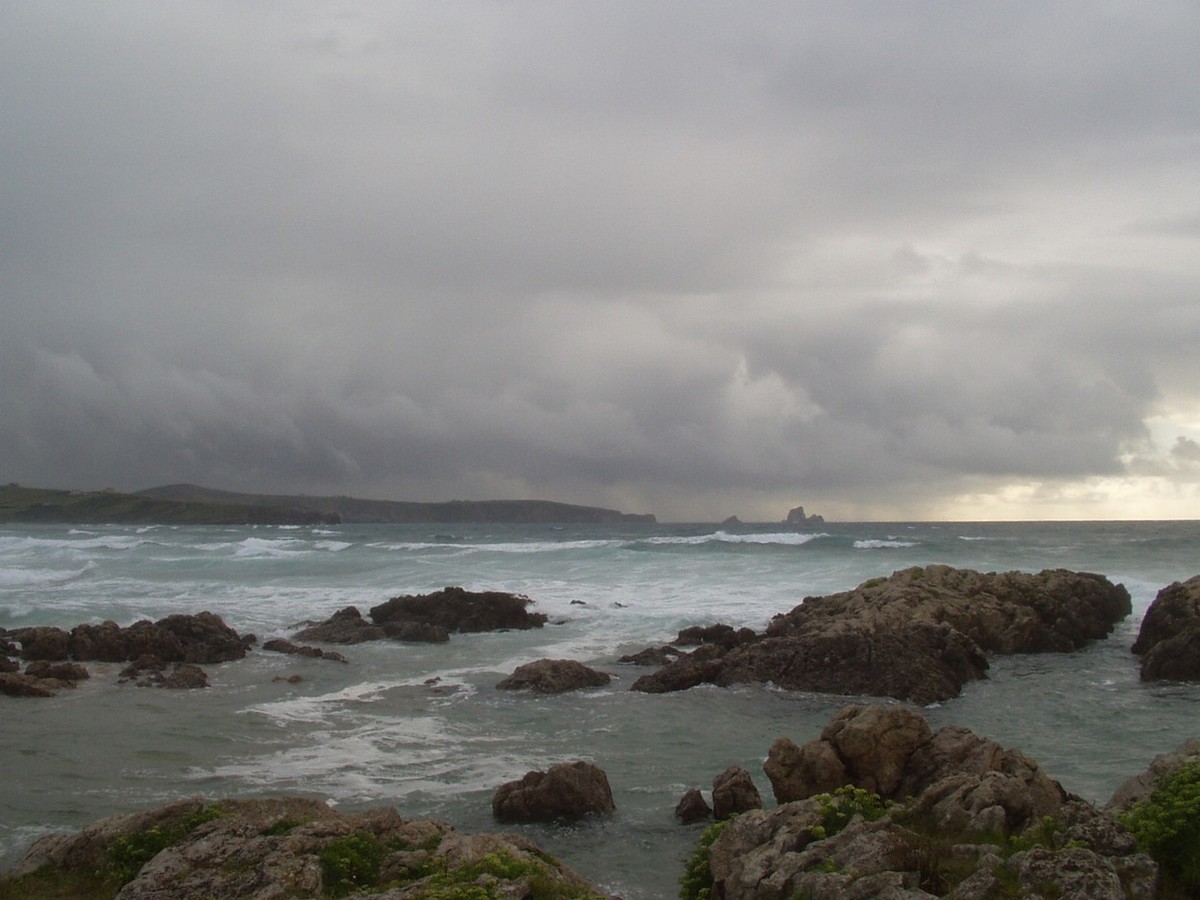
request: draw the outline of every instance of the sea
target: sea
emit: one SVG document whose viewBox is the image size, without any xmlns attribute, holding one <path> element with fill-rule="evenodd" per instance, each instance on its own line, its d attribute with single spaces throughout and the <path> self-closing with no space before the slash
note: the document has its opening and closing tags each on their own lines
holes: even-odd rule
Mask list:
<svg viewBox="0 0 1200 900">
<path fill-rule="evenodd" d="M 315 796 L 345 811 L 392 805 L 407 818 L 436 818 L 465 831 L 518 831 L 599 886 L 628 900 L 678 896 L 678 875 L 703 826 L 678 824 L 673 809 L 688 787 L 710 791 L 713 778 L 734 764 L 750 771 L 768 807 L 775 803 L 761 765 L 774 739 L 813 740 L 839 708 L 879 698 L 806 693 L 755 685 L 652 695 L 628 690 L 644 669 L 617 662 L 622 655 L 668 642 L 684 627 L 720 622 L 757 629 L 811 596 L 835 593 L 906 567 L 938 563 L 984 571 L 1067 569 L 1100 573 L 1129 589 L 1134 612 L 1109 638 L 1074 653 L 996 657 L 986 680 L 968 685 L 960 697 L 921 710 L 933 727 L 956 724 L 1029 754 L 1069 790 L 1099 804 L 1159 754 L 1200 735 L 1200 684 L 1141 683 L 1130 647 L 1158 590 L 1200 573 L 1200 521 L 1105 522 L 692 525 L 345 525 L 316 527 L 0 526 L 0 627 L 134 621 L 208 610 L 263 642 L 352 605 L 364 611 L 396 595 L 427 593 L 450 585 L 523 594 L 550 622 L 538 630 L 454 635 L 444 644 L 377 642 L 341 647 L 348 664 L 254 650 L 244 660 L 207 667 L 209 688 L 178 692 L 117 683 L 120 665 L 88 663 L 92 678 L 50 699 L 0 698 L 0 869 L 9 868 L 41 834 L 79 829 L 95 819 L 188 797 Z M 611 818 L 566 824 L 508 826 L 494 821 L 489 801 L 501 783 L 577 758 L 592 761 L 606 771 L 618 810 Z M 608 687 L 554 696 L 494 689 L 518 665 L 542 658 L 576 659 L 614 676 Z"/>
</svg>

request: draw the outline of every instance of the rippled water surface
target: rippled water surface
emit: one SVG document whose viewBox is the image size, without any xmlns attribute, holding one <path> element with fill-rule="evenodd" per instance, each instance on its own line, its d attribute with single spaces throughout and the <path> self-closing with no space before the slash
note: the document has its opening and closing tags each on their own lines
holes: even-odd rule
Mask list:
<svg viewBox="0 0 1200 900">
<path fill-rule="evenodd" d="M 436 816 L 466 830 L 496 830 L 489 801 L 498 784 L 557 762 L 585 757 L 608 773 L 619 812 L 611 820 L 568 827 L 528 826 L 522 830 L 577 870 L 630 900 L 674 896 L 681 862 L 698 833 L 675 823 L 671 810 L 687 786 L 709 787 L 714 776 L 733 763 L 749 768 L 769 804 L 771 791 L 760 765 L 775 736 L 809 741 L 849 698 L 779 692 L 768 687 L 700 688 L 673 695 L 642 695 L 626 689 L 643 670 L 617 664 L 618 656 L 669 640 L 682 627 L 719 621 L 756 628 L 810 596 L 839 591 L 907 566 L 942 563 L 988 571 L 1058 567 L 1098 572 L 1127 585 L 1136 611 L 1111 638 L 1076 654 L 996 659 L 988 680 L 970 685 L 961 697 L 925 711 L 934 725 L 961 724 L 1032 755 L 1070 790 L 1099 801 L 1157 754 L 1199 734 L 1200 686 L 1142 685 L 1129 649 L 1142 616 L 1159 588 L 1200 573 L 1200 524 L 1179 522 L 831 525 L 803 534 L 775 525 L 738 527 L 638 525 L 620 527 L 346 526 L 320 528 L 0 528 L 0 627 L 158 618 L 176 612 L 216 611 L 234 628 L 266 640 L 352 604 L 364 611 L 391 596 L 454 586 L 525 593 L 552 622 L 541 630 L 455 636 L 445 645 L 374 643 L 342 648 L 349 665 L 254 651 L 244 661 L 208 667 L 211 688 L 182 693 L 117 685 L 117 665 L 90 664 L 92 680 L 51 700 L 1 698 L 0 865 L 9 865 L 39 833 L 81 826 L 104 815 L 181 797 L 307 793 L 349 808 L 394 804 L 408 817 Z M 542 657 L 578 659 L 617 676 L 608 688 L 554 697 L 495 691 L 494 684 L 518 665 Z"/>
</svg>

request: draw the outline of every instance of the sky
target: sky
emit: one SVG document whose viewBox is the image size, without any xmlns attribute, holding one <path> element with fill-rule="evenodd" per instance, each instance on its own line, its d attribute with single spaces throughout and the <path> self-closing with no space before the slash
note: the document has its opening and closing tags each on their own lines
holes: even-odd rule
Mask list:
<svg viewBox="0 0 1200 900">
<path fill-rule="evenodd" d="M 423 500 L 540 498 L 654 514 L 662 521 L 779 521 L 797 504 L 830 520 L 1200 518 L 1200 4 L 1179 2 L 712 2 L 705 0 L 442 3 L 0 0 L 0 482 L 64 488 L 133 490 L 182 481 L 231 490 Z"/>
</svg>

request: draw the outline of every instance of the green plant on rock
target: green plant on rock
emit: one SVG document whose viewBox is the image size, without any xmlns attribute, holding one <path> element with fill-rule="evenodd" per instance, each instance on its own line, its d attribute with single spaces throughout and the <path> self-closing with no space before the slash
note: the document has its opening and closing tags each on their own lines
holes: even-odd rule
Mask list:
<svg viewBox="0 0 1200 900">
<path fill-rule="evenodd" d="M 202 824 L 225 815 L 219 804 L 211 804 L 193 812 L 174 823 L 161 823 L 117 837 L 107 850 L 107 865 L 110 878 L 120 887 L 133 880 L 145 865 L 161 851 L 181 841 Z"/>
<path fill-rule="evenodd" d="M 501 882 L 524 881 L 527 893 L 523 895 L 535 900 L 600 900 L 595 895 L 566 881 L 552 870 L 552 857 L 545 856 L 548 862 L 538 858 L 522 858 L 505 850 L 486 854 L 471 862 L 453 869 L 442 868 L 431 876 L 421 888 L 412 895 L 418 900 L 495 900 L 506 895 L 499 889 Z"/>
<path fill-rule="evenodd" d="M 816 795 L 812 799 L 818 803 L 818 813 L 821 818 L 820 824 L 810 827 L 810 834 L 817 839 L 825 839 L 842 831 L 857 814 L 867 821 L 875 821 L 882 817 L 892 804 L 877 794 L 852 785 L 844 785 L 833 792 Z"/>
<path fill-rule="evenodd" d="M 319 851 L 318 857 L 322 870 L 325 892 L 331 897 L 343 897 L 360 888 L 376 883 L 382 863 L 390 850 L 373 832 L 359 831 L 331 841 Z"/>
<path fill-rule="evenodd" d="M 709 900 L 713 883 L 710 865 L 710 848 L 733 819 L 727 819 L 708 826 L 703 832 L 695 848 L 686 861 L 684 871 L 680 878 L 680 900 Z"/>
<path fill-rule="evenodd" d="M 1122 822 L 1136 838 L 1139 848 L 1145 851 L 1159 864 L 1166 896 L 1200 897 L 1200 758 L 1189 760 L 1160 780 L 1150 798 L 1135 805 L 1120 817 Z"/>
</svg>

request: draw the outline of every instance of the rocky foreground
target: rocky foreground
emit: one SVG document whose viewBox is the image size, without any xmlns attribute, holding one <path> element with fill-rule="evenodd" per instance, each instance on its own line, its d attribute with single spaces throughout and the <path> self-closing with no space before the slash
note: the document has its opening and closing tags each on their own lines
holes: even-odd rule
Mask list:
<svg viewBox="0 0 1200 900">
<path fill-rule="evenodd" d="M 950 897 L 959 900 L 1017 897 L 1110 900 L 1182 896 L 1124 826 L 1119 816 L 1147 799 L 1167 775 L 1200 762 L 1200 740 L 1157 758 L 1146 773 L 1129 780 L 1103 809 L 1070 794 L 1025 754 L 955 726 L 932 730 L 922 715 L 907 706 L 848 706 L 835 715 L 818 738 L 799 745 L 784 736 L 774 741 L 763 767 L 777 805 L 766 810 L 750 773 L 732 766 L 714 779 L 712 812 L 722 821 L 709 827 L 681 876 L 682 897 L 739 900 Z M 63 897 L 129 900 L 370 896 L 394 900 L 603 898 L 603 892 L 517 834 L 463 834 L 443 822 L 406 820 L 393 808 L 346 815 L 313 798 L 207 801 L 195 798 L 99 821 L 75 834 L 43 836 L 0 881 L 0 898 Z M 547 819 L 579 826 L 580 800 L 588 800 L 587 813 L 620 821 L 606 778 L 595 765 L 577 761 L 500 786 L 492 801 L 496 819 Z M 547 815 L 528 815 L 536 803 Z"/>
<path fill-rule="evenodd" d="M 779 806 L 770 810 L 748 810 L 729 823 L 710 846 L 708 868 L 714 898 L 952 897 L 962 900 L 1012 896 L 1114 898 L 1157 896 L 1158 868 L 1109 810 L 1101 810 L 1066 791 L 1030 758 L 962 728 L 948 727 L 933 732 L 923 717 L 906 707 L 849 707 L 836 714 L 818 739 L 799 746 L 784 737 L 774 742 L 764 766 Z"/>
<path fill-rule="evenodd" d="M 313 799 L 293 797 L 263 800 L 183 800 L 158 809 L 106 818 L 73 835 L 52 835 L 37 841 L 14 869 L 0 877 L 0 898 L 70 897 L 82 900 L 211 900 L 215 898 L 282 898 L 362 896 L 398 898 L 600 898 L 601 892 L 519 835 L 464 834 L 438 821 L 406 821 L 391 807 L 347 815 Z"/>
</svg>

